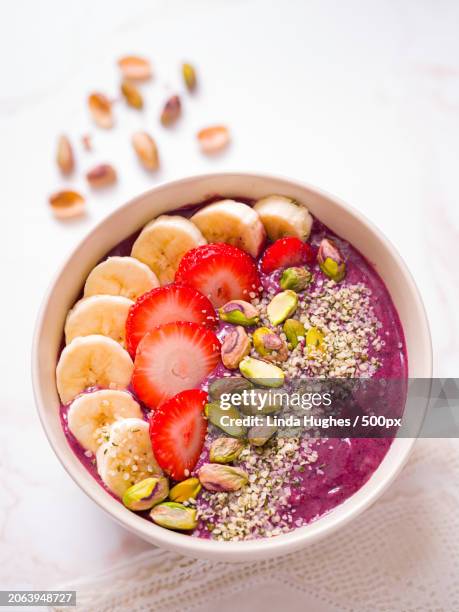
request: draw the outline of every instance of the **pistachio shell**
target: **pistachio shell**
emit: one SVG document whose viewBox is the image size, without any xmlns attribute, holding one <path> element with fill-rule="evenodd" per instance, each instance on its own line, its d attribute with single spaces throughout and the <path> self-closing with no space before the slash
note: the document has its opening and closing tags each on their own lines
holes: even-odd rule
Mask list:
<svg viewBox="0 0 459 612">
<path fill-rule="evenodd" d="M 96 124 L 101 128 L 108 129 L 113 127 L 114 121 L 112 110 L 112 103 L 104 94 L 97 92 L 90 94 L 88 101 L 88 106 L 91 114 Z"/>
<path fill-rule="evenodd" d="M 207 127 L 201 130 L 197 133 L 197 137 L 201 150 L 205 154 L 214 154 L 226 148 L 230 141 L 230 135 L 228 127 L 221 125 Z"/>
<path fill-rule="evenodd" d="M 197 83 L 196 72 L 194 68 L 191 64 L 187 63 L 182 63 L 182 74 L 185 84 L 187 88 L 190 92 L 195 90 Z"/>
<path fill-rule="evenodd" d="M 325 238 L 320 242 L 317 258 L 321 271 L 327 276 L 336 282 L 340 281 L 344 278 L 346 271 L 346 265 L 342 254 L 337 245 L 332 239 Z"/>
<path fill-rule="evenodd" d="M 124 56 L 118 60 L 118 65 L 125 79 L 141 81 L 148 80 L 152 74 L 150 62 L 145 58 L 137 56 Z"/>
<path fill-rule="evenodd" d="M 254 325 L 259 321 L 258 310 L 251 304 L 243 300 L 233 300 L 228 302 L 218 310 L 219 318 L 224 321 L 235 325 L 250 326 Z"/>
<path fill-rule="evenodd" d="M 298 296 L 293 290 L 287 290 L 276 294 L 267 307 L 267 315 L 272 325 L 277 325 L 281 323 L 291 316 L 296 310 L 298 303 Z"/>
<path fill-rule="evenodd" d="M 102 188 L 114 184 L 117 180 L 117 175 L 116 171 L 112 165 L 108 164 L 100 164 L 87 171 L 86 178 L 90 186 L 94 188 Z"/>
<path fill-rule="evenodd" d="M 304 325 L 300 321 L 293 319 L 287 319 L 284 324 L 283 329 L 288 341 L 292 346 L 292 348 L 296 348 L 299 343 L 299 338 L 305 338 L 306 332 Z"/>
<path fill-rule="evenodd" d="M 246 433 L 246 428 L 236 424 L 226 424 L 229 418 L 233 423 L 232 419 L 237 419 L 242 418 L 240 413 L 235 407 L 231 406 L 227 409 L 222 408 L 220 401 L 206 404 L 205 413 L 209 421 L 214 425 L 232 437 L 243 437 Z"/>
<path fill-rule="evenodd" d="M 265 421 L 263 425 L 257 425 L 251 428 L 248 433 L 248 439 L 249 443 L 255 446 L 262 446 L 275 434 L 277 430 L 277 426 L 273 424 L 269 424 Z"/>
<path fill-rule="evenodd" d="M 159 166 L 159 161 L 158 152 L 155 141 L 153 139 L 147 132 L 135 132 L 132 137 L 132 144 L 139 160 L 146 169 L 152 171 L 156 170 Z"/>
<path fill-rule="evenodd" d="M 125 492 L 122 499 L 124 505 L 128 508 L 134 511 L 140 511 L 149 509 L 162 501 L 167 497 L 169 491 L 168 480 L 164 477 L 151 477 L 141 481 L 128 488 Z"/>
<path fill-rule="evenodd" d="M 73 151 L 70 141 L 66 135 L 60 135 L 58 142 L 56 159 L 58 166 L 62 173 L 66 175 L 71 173 L 75 167 Z"/>
<path fill-rule="evenodd" d="M 85 206 L 85 200 L 82 195 L 75 191 L 67 190 L 63 190 L 50 195 L 49 202 L 55 216 L 61 219 L 74 217 L 83 213 Z"/>
<path fill-rule="evenodd" d="M 312 280 L 312 274 L 306 267 L 293 267 L 292 268 L 288 268 L 283 271 L 280 281 L 280 285 L 283 290 L 291 289 L 296 292 L 302 291 L 308 287 Z"/>
<path fill-rule="evenodd" d="M 220 400 L 222 394 L 230 393 L 235 393 L 239 394 L 243 391 L 252 389 L 254 386 L 250 381 L 240 376 L 232 376 L 230 377 L 225 377 L 214 380 L 209 386 L 208 392 L 211 399 L 214 401 Z"/>
<path fill-rule="evenodd" d="M 186 501 L 190 499 L 195 499 L 199 493 L 202 487 L 198 479 L 196 478 L 190 478 L 177 484 L 170 490 L 169 495 L 170 500 L 176 502 L 182 502 Z"/>
<path fill-rule="evenodd" d="M 242 326 L 237 326 L 229 331 L 224 338 L 221 347 L 221 356 L 224 366 L 229 369 L 237 369 L 241 360 L 249 354 L 251 346 L 250 339 Z"/>
<path fill-rule="evenodd" d="M 256 384 L 268 387 L 280 387 L 283 385 L 285 376 L 283 371 L 278 367 L 269 363 L 249 357 L 245 357 L 239 365 L 239 369 L 244 376 Z"/>
<path fill-rule="evenodd" d="M 125 99 L 128 105 L 139 110 L 143 108 L 143 98 L 140 92 L 136 86 L 131 82 L 126 80 L 121 83 L 121 92 Z"/>
<path fill-rule="evenodd" d="M 248 481 L 248 475 L 244 470 L 235 467 L 213 463 L 203 464 L 198 473 L 199 479 L 203 487 L 211 491 L 236 491 L 243 487 Z"/>
<path fill-rule="evenodd" d="M 163 527 L 174 530 L 192 530 L 196 528 L 197 524 L 197 513 L 196 509 L 188 507 L 176 502 L 164 502 L 154 507 L 150 513 L 150 516 L 155 523 Z"/>
<path fill-rule="evenodd" d="M 211 462 L 225 464 L 230 463 L 238 458 L 245 445 L 243 441 L 234 438 L 226 437 L 220 437 L 213 441 L 210 448 L 209 458 Z"/>
<path fill-rule="evenodd" d="M 179 97 L 176 95 L 168 99 L 165 104 L 160 118 L 161 122 L 164 126 L 169 126 L 177 121 L 181 114 L 181 102 Z"/>
</svg>

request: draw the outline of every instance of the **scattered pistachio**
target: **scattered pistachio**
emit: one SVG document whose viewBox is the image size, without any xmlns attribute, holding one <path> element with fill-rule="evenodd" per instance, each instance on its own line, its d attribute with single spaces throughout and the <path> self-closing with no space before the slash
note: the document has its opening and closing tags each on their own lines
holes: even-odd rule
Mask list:
<svg viewBox="0 0 459 612">
<path fill-rule="evenodd" d="M 211 491 L 223 492 L 228 491 L 236 491 L 243 487 L 248 481 L 248 475 L 244 470 L 227 465 L 223 465 L 216 463 L 207 463 L 202 466 L 198 473 L 199 479 L 203 487 Z"/>
<path fill-rule="evenodd" d="M 193 508 L 187 507 L 179 503 L 173 502 L 164 502 L 154 507 L 150 513 L 150 516 L 155 523 L 163 527 L 174 530 L 192 530 L 196 528 L 197 524 L 197 510 Z"/>
<path fill-rule="evenodd" d="M 86 177 L 89 184 L 92 188 L 102 188 L 114 184 L 117 180 L 117 174 L 115 169 L 109 164 L 101 164 L 96 166 L 87 172 Z"/>
<path fill-rule="evenodd" d="M 177 484 L 170 490 L 169 495 L 170 500 L 174 502 L 184 502 L 190 499 L 195 499 L 199 493 L 202 488 L 198 478 L 190 478 Z"/>
<path fill-rule="evenodd" d="M 84 211 L 85 200 L 82 195 L 75 191 L 67 190 L 63 190 L 50 195 L 49 202 L 55 216 L 62 219 L 65 218 L 70 218 L 82 214 Z"/>
<path fill-rule="evenodd" d="M 279 411 L 282 407 L 282 400 L 279 394 L 271 394 L 269 389 L 265 389 L 257 388 L 259 389 L 254 389 L 250 396 L 251 403 L 242 403 L 239 410 L 245 415 L 264 415 L 273 414 Z"/>
<path fill-rule="evenodd" d="M 164 477 L 151 477 L 141 481 L 128 488 L 125 492 L 122 499 L 124 505 L 131 510 L 138 511 L 146 510 L 161 502 L 167 498 L 169 490 L 168 480 Z"/>
<path fill-rule="evenodd" d="M 158 152 L 155 141 L 153 139 L 147 132 L 135 132 L 132 137 L 132 145 L 140 161 L 145 168 L 149 170 L 156 170 L 159 166 L 159 159 Z"/>
<path fill-rule="evenodd" d="M 291 316 L 296 310 L 298 303 L 298 296 L 293 290 L 286 290 L 275 295 L 267 307 L 267 315 L 272 325 L 277 325 L 281 323 Z"/>
<path fill-rule="evenodd" d="M 162 125 L 166 127 L 171 125 L 177 121 L 181 114 L 181 102 L 179 97 L 176 95 L 168 99 L 164 107 L 160 118 Z"/>
<path fill-rule="evenodd" d="M 288 356 L 288 349 L 286 343 L 280 337 L 267 327 L 260 327 L 262 328 L 257 328 L 253 334 L 253 339 L 254 347 L 261 356 L 270 361 L 279 362 L 283 362 L 287 360 Z"/>
<path fill-rule="evenodd" d="M 211 154 L 219 152 L 229 144 L 230 140 L 230 136 L 228 128 L 222 125 L 215 126 L 211 126 L 200 130 L 197 134 L 197 138 L 202 152 L 206 154 Z"/>
<path fill-rule="evenodd" d="M 118 65 L 125 79 L 140 81 L 148 80 L 152 76 L 151 66 L 149 60 L 138 56 L 124 56 L 118 60 Z"/>
<path fill-rule="evenodd" d="M 320 244 L 317 256 L 317 260 L 322 271 L 326 276 L 337 282 L 341 281 L 344 277 L 346 272 L 346 266 L 343 255 L 334 241 L 330 239 L 324 238 Z"/>
<path fill-rule="evenodd" d="M 56 158 L 57 164 L 61 172 L 66 175 L 71 173 L 73 170 L 75 165 L 74 160 L 73 150 L 70 141 L 66 135 L 61 135 L 58 140 L 57 153 Z"/>
<path fill-rule="evenodd" d="M 245 357 L 239 365 L 239 369 L 244 376 L 256 384 L 259 384 L 266 387 L 281 387 L 283 384 L 285 376 L 283 371 L 278 367 L 272 364 L 250 357 Z"/>
<path fill-rule="evenodd" d="M 259 320 L 258 311 L 252 304 L 243 300 L 233 300 L 223 305 L 218 311 L 220 319 L 226 322 L 237 325 L 250 326 L 257 324 Z"/>
<path fill-rule="evenodd" d="M 238 458 L 245 445 L 241 440 L 229 437 L 220 437 L 213 441 L 210 448 L 209 458 L 211 462 L 223 464 L 231 463 Z"/>
<path fill-rule="evenodd" d="M 221 346 L 221 356 L 224 366 L 229 369 L 237 369 L 242 359 L 250 353 L 250 348 L 251 346 L 249 337 L 242 326 L 238 326 L 231 329 L 225 336 Z"/>
<path fill-rule="evenodd" d="M 220 402 L 207 403 L 205 409 L 205 414 L 209 421 L 214 425 L 229 435 L 236 438 L 244 437 L 246 433 L 246 428 L 241 425 L 234 424 L 234 419 L 242 418 L 240 413 L 235 407 L 231 405 L 227 408 L 223 408 Z"/>
<path fill-rule="evenodd" d="M 91 114 L 96 124 L 101 128 L 108 129 L 113 127 L 114 121 L 112 110 L 112 103 L 104 94 L 96 92 L 90 95 L 88 99 L 88 106 Z"/>
<path fill-rule="evenodd" d="M 125 99 L 128 105 L 134 108 L 139 109 L 143 109 L 143 98 L 138 88 L 131 82 L 125 79 L 121 84 L 120 88 L 121 92 Z"/>
<path fill-rule="evenodd" d="M 283 330 L 286 336 L 288 341 L 292 346 L 292 348 L 296 348 L 298 346 L 300 337 L 305 338 L 306 332 L 304 325 L 300 321 L 293 319 L 287 319 L 283 326 Z"/>
<path fill-rule="evenodd" d="M 224 377 L 213 381 L 209 386 L 208 392 L 211 399 L 214 401 L 220 400 L 222 394 L 230 394 L 235 393 L 239 394 L 243 391 L 252 389 L 254 386 L 250 381 L 240 376 L 232 376 L 230 377 Z"/>
<path fill-rule="evenodd" d="M 325 351 L 324 334 L 316 327 L 311 327 L 306 334 L 306 345 L 309 350 L 319 350 L 323 352 Z"/>
<path fill-rule="evenodd" d="M 297 292 L 302 291 L 308 287 L 312 280 L 312 274 L 306 267 L 293 267 L 292 268 L 288 268 L 283 271 L 280 281 L 280 285 L 283 290 L 291 289 Z"/>
<path fill-rule="evenodd" d="M 268 424 L 266 419 L 263 424 L 254 426 L 249 430 L 248 435 L 248 439 L 249 443 L 255 446 L 262 446 L 274 435 L 277 430 L 277 426 L 273 424 Z"/>
<path fill-rule="evenodd" d="M 187 63 L 182 63 L 182 73 L 185 84 L 187 88 L 190 92 L 195 90 L 197 83 L 196 72 L 194 68 L 191 64 Z"/>
<path fill-rule="evenodd" d="M 91 135 L 87 134 L 84 134 L 81 138 L 82 144 L 83 146 L 86 151 L 92 151 L 92 140 Z"/>
</svg>

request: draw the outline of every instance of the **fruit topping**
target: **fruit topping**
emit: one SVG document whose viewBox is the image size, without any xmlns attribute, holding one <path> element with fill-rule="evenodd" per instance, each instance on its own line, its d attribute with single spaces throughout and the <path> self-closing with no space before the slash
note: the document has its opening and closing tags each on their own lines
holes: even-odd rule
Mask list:
<svg viewBox="0 0 459 612">
<path fill-rule="evenodd" d="M 254 347 L 258 353 L 268 361 L 283 362 L 287 360 L 288 356 L 288 350 L 286 342 L 279 336 L 267 327 L 261 327 L 256 329 L 253 335 L 253 341 Z"/>
<path fill-rule="evenodd" d="M 216 314 L 211 302 L 194 288 L 186 285 L 172 284 L 156 288 L 141 296 L 130 308 L 126 323 L 126 333 L 129 353 L 134 356 L 138 345 L 145 334 L 157 326 L 171 322 L 180 321 L 187 321 L 197 323 L 212 328 L 216 327 L 217 319 Z"/>
<path fill-rule="evenodd" d="M 199 246 L 187 252 L 180 261 L 175 278 L 176 282 L 183 283 L 194 287 L 209 298 L 215 307 L 219 308 L 231 300 L 245 299 L 255 297 L 260 291 L 260 279 L 253 259 L 239 248 L 226 244 L 219 243 Z"/>
<path fill-rule="evenodd" d="M 238 326 L 231 329 L 224 338 L 221 349 L 221 356 L 224 366 L 229 369 L 237 369 L 241 360 L 249 354 L 251 345 L 249 337 L 242 326 Z"/>
<path fill-rule="evenodd" d="M 259 319 L 258 310 L 250 303 L 243 300 L 233 300 L 223 305 L 218 311 L 220 319 L 223 321 L 237 325 L 250 326 L 257 324 Z"/>
<path fill-rule="evenodd" d="M 306 335 L 306 331 L 304 325 L 300 321 L 293 319 L 287 319 L 283 326 L 283 330 L 286 336 L 289 343 L 291 344 L 292 348 L 296 348 L 300 342 L 300 338 L 304 340 Z"/>
<path fill-rule="evenodd" d="M 263 223 L 268 236 L 271 241 L 288 236 L 294 236 L 302 240 L 307 240 L 310 234 L 313 220 L 307 208 L 290 198 L 277 195 L 271 195 L 260 200 L 255 204 L 254 209 L 258 212 Z"/>
<path fill-rule="evenodd" d="M 177 484 L 170 490 L 169 499 L 172 501 L 182 503 L 187 501 L 190 499 L 195 499 L 201 490 L 202 487 L 200 483 L 198 478 L 189 478 Z"/>
<path fill-rule="evenodd" d="M 159 476 L 145 479 L 133 485 L 126 490 L 123 496 L 122 501 L 125 506 L 131 510 L 136 511 L 142 511 L 150 509 L 155 505 L 165 500 L 168 496 L 169 490 L 169 486 L 167 478 Z"/>
<path fill-rule="evenodd" d="M 220 355 L 220 342 L 214 333 L 203 325 L 191 322 L 178 321 L 164 324 L 153 329 L 144 336 L 137 348 L 132 379 L 132 384 L 135 391 L 140 400 L 153 409 L 182 391 L 198 387 L 218 364 Z"/>
<path fill-rule="evenodd" d="M 283 290 L 289 289 L 300 292 L 306 289 L 312 281 L 313 277 L 310 271 L 304 267 L 292 267 L 284 270 L 280 279 L 280 285 Z"/>
<path fill-rule="evenodd" d="M 335 242 L 330 239 L 324 238 L 320 244 L 317 256 L 317 260 L 321 269 L 324 274 L 336 282 L 340 281 L 344 278 L 346 271 L 346 266 L 343 255 Z"/>
<path fill-rule="evenodd" d="M 216 463 L 207 463 L 202 466 L 198 473 L 199 479 L 203 487 L 210 491 L 222 492 L 237 491 L 247 484 L 248 480 L 248 474 L 243 470 L 239 468 L 227 465 L 223 465 Z"/>
<path fill-rule="evenodd" d="M 150 415 L 150 438 L 158 463 L 167 474 L 176 480 L 182 480 L 188 477 L 198 461 L 204 442 L 207 429 L 207 422 L 204 415 L 204 409 L 207 399 L 207 394 L 203 391 L 196 389 L 191 389 L 179 393 L 163 404 Z"/>
<path fill-rule="evenodd" d="M 141 295 L 158 286 L 159 282 L 156 276 L 147 265 L 132 257 L 113 256 L 100 263 L 92 270 L 87 279 L 84 288 L 84 297 L 95 295 L 120 295 L 135 301 Z"/>
<path fill-rule="evenodd" d="M 284 372 L 278 367 L 270 363 L 250 357 L 245 357 L 243 361 L 240 364 L 239 368 L 242 374 L 254 383 L 262 386 L 275 388 L 283 386 L 285 376 Z"/>
<path fill-rule="evenodd" d="M 209 458 L 212 463 L 226 464 L 235 461 L 239 456 L 245 446 L 244 442 L 235 438 L 227 437 L 220 437 L 213 441 L 210 448 Z"/>
<path fill-rule="evenodd" d="M 291 316 L 295 311 L 298 305 L 298 296 L 293 290 L 286 290 L 275 295 L 267 307 L 267 315 L 272 325 L 277 325 L 281 323 Z"/>
<path fill-rule="evenodd" d="M 295 237 L 288 237 L 279 239 L 266 249 L 261 261 L 261 271 L 268 274 L 277 269 L 294 266 L 299 266 L 313 262 L 313 252 L 310 245 Z"/>
</svg>

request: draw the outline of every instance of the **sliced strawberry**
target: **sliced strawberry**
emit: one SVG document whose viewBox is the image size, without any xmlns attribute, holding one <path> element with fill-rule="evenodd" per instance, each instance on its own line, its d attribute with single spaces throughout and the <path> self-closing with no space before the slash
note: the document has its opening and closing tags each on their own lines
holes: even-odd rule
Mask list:
<svg viewBox="0 0 459 612">
<path fill-rule="evenodd" d="M 188 476 L 195 466 L 202 450 L 207 429 L 207 423 L 204 413 L 204 408 L 207 401 L 207 393 L 197 389 L 191 389 L 179 393 L 170 399 L 153 412 L 150 418 L 150 437 L 155 458 L 162 469 L 175 480 L 183 480 Z"/>
<path fill-rule="evenodd" d="M 192 286 L 209 298 L 216 309 L 229 301 L 235 299 L 250 300 L 250 293 L 259 293 L 260 280 L 254 260 L 242 250 L 234 246 L 221 243 L 214 243 L 200 246 L 187 252 L 181 260 L 174 281 Z"/>
<path fill-rule="evenodd" d="M 217 318 L 214 308 L 209 300 L 192 287 L 176 284 L 171 284 L 162 287 L 156 288 L 142 295 L 130 308 L 126 323 L 126 330 L 127 346 L 130 353 L 134 357 L 139 342 L 145 334 L 155 327 L 166 323 L 178 321 L 186 321 L 198 323 L 214 329 L 217 323 Z"/>
<path fill-rule="evenodd" d="M 277 240 L 270 246 L 266 249 L 261 261 L 261 270 L 265 273 L 270 273 L 277 269 L 293 266 L 298 266 L 312 263 L 314 257 L 312 248 L 308 243 L 302 242 L 299 238 L 293 237 L 286 237 Z"/>
<path fill-rule="evenodd" d="M 179 321 L 158 326 L 146 334 L 138 345 L 134 363 L 134 370 L 132 378 L 132 386 L 139 399 L 149 407 L 153 409 L 183 390 L 196 388 L 218 364 L 220 356 L 220 343 L 216 335 L 209 329 L 200 324 L 189 322 Z"/>
</svg>

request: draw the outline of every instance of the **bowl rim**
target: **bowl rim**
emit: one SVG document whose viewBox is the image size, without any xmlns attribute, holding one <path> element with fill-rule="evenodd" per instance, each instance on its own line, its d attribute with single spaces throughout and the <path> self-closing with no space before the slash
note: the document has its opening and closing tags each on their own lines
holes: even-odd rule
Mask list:
<svg viewBox="0 0 459 612">
<path fill-rule="evenodd" d="M 341 510 L 339 518 L 330 524 L 321 524 L 321 517 L 309 524 L 273 538 L 263 538 L 238 542 L 223 542 L 180 534 L 157 526 L 125 508 L 115 500 L 96 482 L 98 488 L 106 495 L 99 496 L 84 483 L 83 472 L 76 472 L 71 465 L 70 456 L 74 454 L 70 446 L 63 453 L 48 424 L 39 376 L 38 359 L 42 330 L 53 293 L 64 271 L 75 256 L 93 236 L 99 233 L 105 224 L 151 194 L 177 187 L 196 181 L 211 181 L 238 178 L 280 182 L 298 189 L 303 189 L 329 201 L 342 210 L 349 213 L 382 243 L 398 268 L 403 272 L 410 298 L 422 323 L 423 343 L 427 351 L 425 355 L 424 378 L 432 378 L 432 346 L 431 333 L 424 303 L 411 273 L 395 247 L 379 228 L 361 212 L 334 195 L 300 180 L 269 173 L 229 171 L 194 175 L 162 183 L 137 195 L 101 219 L 71 250 L 55 274 L 44 295 L 37 315 L 32 344 L 32 379 L 35 403 L 43 429 L 53 450 L 63 467 L 74 481 L 104 512 L 121 525 L 147 541 L 181 554 L 196 557 L 229 561 L 252 560 L 278 556 L 294 551 L 333 533 L 347 524 L 375 502 L 378 497 L 389 487 L 405 464 L 417 438 L 394 439 L 391 447 L 398 444 L 399 458 L 391 472 L 377 482 L 373 482 L 373 487 L 363 495 L 358 495 L 368 482 L 338 506 Z M 378 474 L 379 466 L 372 475 L 370 480 Z M 333 515 L 334 509 L 324 516 Z"/>
</svg>

